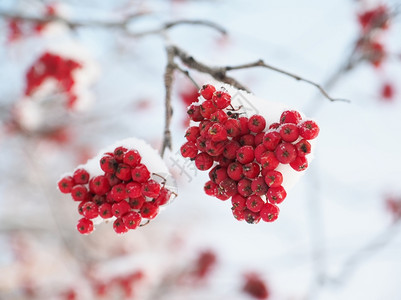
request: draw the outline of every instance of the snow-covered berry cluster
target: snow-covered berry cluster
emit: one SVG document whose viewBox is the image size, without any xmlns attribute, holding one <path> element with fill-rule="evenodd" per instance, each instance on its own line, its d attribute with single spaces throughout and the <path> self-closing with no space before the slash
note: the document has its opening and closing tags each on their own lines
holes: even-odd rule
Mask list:
<svg viewBox="0 0 401 300">
<path fill-rule="evenodd" d="M 185 135 L 187 141 L 181 146 L 181 154 L 185 157 L 194 160 L 196 167 L 203 171 L 209 170 L 209 180 L 204 187 L 206 194 L 224 201 L 231 198 L 233 215 L 238 220 L 245 220 L 249 223 L 258 223 L 261 219 L 267 222 L 271 222 L 277 219 L 279 212 L 277 205 L 283 202 L 287 194 L 283 185 L 283 175 L 278 169 L 280 165 L 290 165 L 294 171 L 304 171 L 308 166 L 307 154 L 311 153 L 311 145 L 308 140 L 316 138 L 319 132 L 319 126 L 312 120 L 303 120 L 299 112 L 292 110 L 283 111 L 278 122 L 272 123 L 268 126 L 266 119 L 262 115 L 256 114 L 249 117 L 242 116 L 241 107 L 235 108 L 231 102 L 231 96 L 226 90 L 217 90 L 213 85 L 207 84 L 200 91 L 200 102 L 192 104 L 189 108 L 187 114 L 196 125 L 189 127 Z"/>
<path fill-rule="evenodd" d="M 74 93 L 73 88 L 76 82 L 74 75 L 75 70 L 82 68 L 82 65 L 78 62 L 72 59 L 66 58 L 54 53 L 45 52 L 32 64 L 26 74 L 26 81 L 25 96 L 32 96 L 36 90 L 44 84 L 46 80 L 52 79 L 56 81 L 59 89 L 68 95 L 67 104 L 68 108 L 72 109 L 77 99 L 77 95 Z"/>
<path fill-rule="evenodd" d="M 116 233 L 124 233 L 154 218 L 158 215 L 160 207 L 168 203 L 173 193 L 166 185 L 166 173 L 154 174 L 143 159 L 144 150 L 140 152 L 133 147 L 117 146 L 112 152 L 108 151 L 99 157 L 90 160 L 87 164 L 88 169 L 93 169 L 93 163 L 97 162 L 102 172 L 95 171 L 96 175 L 92 176 L 85 166 L 77 168 L 72 175 L 65 175 L 58 183 L 59 190 L 63 193 L 70 193 L 73 200 L 79 202 L 78 213 L 84 217 L 79 220 L 77 227 L 78 231 L 83 234 L 90 234 L 94 228 L 93 219 L 114 219 L 113 227 Z"/>
</svg>

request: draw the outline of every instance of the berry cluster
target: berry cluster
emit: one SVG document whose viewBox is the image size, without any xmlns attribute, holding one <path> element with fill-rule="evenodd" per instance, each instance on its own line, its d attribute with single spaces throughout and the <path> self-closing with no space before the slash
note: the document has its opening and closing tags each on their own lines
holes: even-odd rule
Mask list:
<svg viewBox="0 0 401 300">
<path fill-rule="evenodd" d="M 366 10 L 358 14 L 358 20 L 361 30 L 359 39 L 355 48 L 362 54 L 362 58 L 368 61 L 376 67 L 380 66 L 388 55 L 387 51 L 384 44 L 380 39 L 382 35 L 381 33 L 389 29 L 390 21 L 392 16 L 389 8 L 383 5 L 380 5 L 375 8 Z"/>
<path fill-rule="evenodd" d="M 79 221 L 77 227 L 78 231 L 83 234 L 88 234 L 93 231 L 94 225 L 92 220 L 99 217 L 103 219 L 115 218 L 113 225 L 115 232 L 120 234 L 136 228 L 140 225 L 143 219 L 149 220 L 155 218 L 159 211 L 159 207 L 167 203 L 172 195 L 171 191 L 165 187 L 164 182 L 160 183 L 153 179 L 151 173 L 145 164 L 141 163 L 142 158 L 139 152 L 134 149 L 129 149 L 121 146 L 114 149 L 114 152 L 108 152 L 104 154 L 100 160 L 100 167 L 104 174 L 91 177 L 89 173 L 83 168 L 79 168 L 74 172 L 72 176 L 65 176 L 58 183 L 58 187 L 62 193 L 71 193 L 72 199 L 79 202 L 78 211 L 83 217 Z"/>
<path fill-rule="evenodd" d="M 77 69 L 82 68 L 81 64 L 73 60 L 65 58 L 53 53 L 46 52 L 30 67 L 26 75 L 26 83 L 25 96 L 32 96 L 37 89 L 48 79 L 54 79 L 58 83 L 58 87 L 65 93 L 68 95 L 67 107 L 72 109 L 78 97 L 74 94 L 73 89 L 75 83 L 74 72 Z"/>
<path fill-rule="evenodd" d="M 196 126 L 189 127 L 185 135 L 187 142 L 182 145 L 181 150 L 182 156 L 194 160 L 197 169 L 204 171 L 209 170 L 210 181 L 206 182 L 204 189 L 207 195 L 213 196 L 224 201 L 231 198 L 233 215 L 238 220 L 245 220 L 249 223 L 258 223 L 261 219 L 267 222 L 271 222 L 277 219 L 279 212 L 278 205 L 286 198 L 286 192 L 283 186 L 283 174 L 277 170 L 280 164 L 289 164 L 295 171 L 304 171 L 308 165 L 307 156 L 311 151 L 311 144 L 307 141 L 317 137 L 319 130 L 318 124 L 311 120 L 303 120 L 298 111 L 288 110 L 282 113 L 279 122 L 273 123 L 266 129 L 267 124 L 265 118 L 260 115 L 254 115 L 250 117 L 241 116 L 240 110 L 232 107 L 230 94 L 224 91 L 217 91 L 215 87 L 209 84 L 202 87 L 200 94 L 205 100 L 201 103 L 195 103 L 190 106 L 187 113 L 192 121 L 199 122 Z"/>
<path fill-rule="evenodd" d="M 8 41 L 13 42 L 23 38 L 42 33 L 45 28 L 51 21 L 31 22 L 26 22 L 22 19 L 16 18 L 10 18 L 7 24 L 8 30 Z M 57 7 L 53 4 L 48 4 L 45 8 L 44 15 L 44 19 L 54 17 L 57 15 Z"/>
</svg>

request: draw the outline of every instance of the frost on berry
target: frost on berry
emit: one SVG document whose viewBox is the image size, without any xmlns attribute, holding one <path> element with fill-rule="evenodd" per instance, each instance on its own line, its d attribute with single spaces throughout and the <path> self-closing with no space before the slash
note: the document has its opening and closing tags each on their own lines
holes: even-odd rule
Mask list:
<svg viewBox="0 0 401 300">
<path fill-rule="evenodd" d="M 191 104 L 188 110 L 188 115 L 191 120 L 190 125 L 185 134 L 186 141 L 181 148 L 181 155 L 194 161 L 197 168 L 202 171 L 209 170 L 209 180 L 204 185 L 204 192 L 208 195 L 223 201 L 231 199 L 233 217 L 240 221 L 255 224 L 262 220 L 266 222 L 271 222 L 277 219 L 279 211 L 277 206 L 286 198 L 288 189 L 293 185 L 307 167 L 312 157 L 314 141 L 320 131 L 317 123 L 304 117 L 302 113 L 279 104 L 263 100 L 224 84 L 219 83 L 213 84 L 208 83 L 201 88 L 199 102 Z"/>
<path fill-rule="evenodd" d="M 135 229 L 155 218 L 158 214 L 171 200 L 176 193 L 175 183 L 163 161 L 156 151 L 143 141 L 131 138 L 117 142 L 103 150 L 95 157 L 91 159 L 84 165 L 78 166 L 72 174 L 64 176 L 58 183 L 59 190 L 63 193 L 70 193 L 73 200 L 78 202 L 78 214 L 84 217 L 79 220 L 77 230 L 83 234 L 89 234 L 94 230 L 94 226 L 106 220 L 110 220 L 115 232 L 119 234 L 125 233 L 131 229 Z M 203 160 L 202 164 L 211 164 Z"/>
</svg>

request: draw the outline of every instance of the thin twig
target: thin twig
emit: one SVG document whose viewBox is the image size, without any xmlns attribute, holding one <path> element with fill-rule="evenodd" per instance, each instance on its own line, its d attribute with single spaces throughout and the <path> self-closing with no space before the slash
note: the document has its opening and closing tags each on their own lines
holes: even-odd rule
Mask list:
<svg viewBox="0 0 401 300">
<path fill-rule="evenodd" d="M 130 15 L 126 18 L 122 20 L 118 21 L 109 21 L 99 20 L 83 21 L 71 20 L 58 16 L 44 16 L 40 17 L 27 15 L 4 11 L 0 11 L 0 16 L 13 19 L 42 24 L 53 22 L 60 22 L 65 24 L 72 29 L 79 27 L 95 27 L 114 28 L 118 28 L 122 29 L 127 30 L 127 26 L 132 20 L 136 18 L 147 14 L 148 13 L 142 12 Z"/>
<path fill-rule="evenodd" d="M 265 63 L 263 60 L 258 60 L 258 61 L 251 63 L 244 64 L 235 66 L 228 66 L 224 68 L 223 67 L 224 71 L 225 72 L 233 70 L 239 70 L 248 68 L 259 67 L 263 67 L 282 74 L 292 78 L 298 81 L 301 81 L 309 84 L 317 88 L 321 93 L 326 98 L 331 101 L 337 101 L 350 102 L 350 100 L 344 99 L 334 98 L 329 95 L 322 86 L 315 82 L 308 79 L 306 79 L 300 76 L 284 70 Z"/>
<path fill-rule="evenodd" d="M 128 32 L 129 36 L 134 37 L 139 37 L 156 34 L 161 34 L 166 31 L 172 28 L 176 27 L 180 25 L 199 25 L 211 28 L 216 30 L 222 34 L 226 36 L 227 32 L 224 28 L 217 24 L 216 23 L 204 20 L 179 20 L 172 22 L 168 22 L 163 25 L 159 28 L 135 33 L 136 32 Z"/>
<path fill-rule="evenodd" d="M 185 75 L 194 85 L 199 91 L 200 87 L 198 84 L 190 74 L 188 70 L 185 70 L 176 64 L 175 65 L 175 69 L 176 69 Z"/>
<path fill-rule="evenodd" d="M 166 47 L 167 55 L 167 64 L 164 75 L 165 93 L 165 124 L 162 147 L 160 153 L 163 158 L 166 148 L 172 149 L 172 144 L 170 127 L 173 111 L 171 103 L 172 86 L 175 67 L 174 58 L 174 52 L 172 47 Z"/>
</svg>

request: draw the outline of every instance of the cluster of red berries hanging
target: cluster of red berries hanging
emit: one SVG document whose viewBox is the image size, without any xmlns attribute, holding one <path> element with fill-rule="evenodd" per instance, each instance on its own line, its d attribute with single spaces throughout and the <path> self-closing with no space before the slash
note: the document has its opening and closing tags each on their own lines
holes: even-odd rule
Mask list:
<svg viewBox="0 0 401 300">
<path fill-rule="evenodd" d="M 111 152 L 107 152 L 87 162 L 88 169 L 93 169 L 94 162 L 100 167 L 101 171 L 95 170 L 96 176 L 91 176 L 85 166 L 77 168 L 72 175 L 64 176 L 58 183 L 59 190 L 63 193 L 70 193 L 73 200 L 79 202 L 78 211 L 82 216 L 77 225 L 78 231 L 83 234 L 90 234 L 94 228 L 94 218 L 98 221 L 110 219 L 114 220 L 113 227 L 116 233 L 124 233 L 131 229 L 135 229 L 142 224 L 146 223 L 158 215 L 160 207 L 168 203 L 173 193 L 166 185 L 166 170 L 162 168 L 162 176 L 151 172 L 153 167 L 149 160 L 145 161 L 143 156 L 156 155 L 147 149 L 143 151 L 143 144 L 141 154 L 133 146 L 118 146 Z"/>
<path fill-rule="evenodd" d="M 73 92 L 73 88 L 76 82 L 74 75 L 75 70 L 82 68 L 82 65 L 76 61 L 61 56 L 53 53 L 46 52 L 41 55 L 29 69 L 26 75 L 26 83 L 25 96 L 32 96 L 37 89 L 43 85 L 46 80 L 51 79 L 55 80 L 62 92 L 68 94 L 67 105 L 68 108 L 72 108 L 77 100 L 77 95 Z"/>
<path fill-rule="evenodd" d="M 199 170 L 205 171 L 211 169 L 209 173 L 210 181 L 206 182 L 204 189 L 207 195 L 213 196 L 224 201 L 231 198 L 233 215 L 238 220 L 245 220 L 249 223 L 257 224 L 261 219 L 267 222 L 271 222 L 277 219 L 279 212 L 277 205 L 284 201 L 287 193 L 282 184 L 284 177 L 279 166 L 288 165 L 295 171 L 304 171 L 308 166 L 307 156 L 311 153 L 311 145 L 309 141 L 317 137 L 319 130 L 318 124 L 311 120 L 303 120 L 299 112 L 292 110 L 283 111 L 278 122 L 267 124 L 267 120 L 262 115 L 256 114 L 246 118 L 241 112 L 241 107 L 234 108 L 230 94 L 224 90 L 217 90 L 213 85 L 207 84 L 200 91 L 200 102 L 192 104 L 187 111 L 190 118 L 196 125 L 188 128 L 185 135 L 187 142 L 182 145 L 181 150 L 183 157 L 192 159 Z"/>
</svg>

